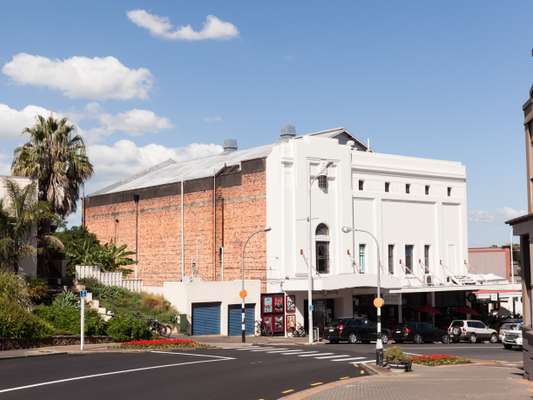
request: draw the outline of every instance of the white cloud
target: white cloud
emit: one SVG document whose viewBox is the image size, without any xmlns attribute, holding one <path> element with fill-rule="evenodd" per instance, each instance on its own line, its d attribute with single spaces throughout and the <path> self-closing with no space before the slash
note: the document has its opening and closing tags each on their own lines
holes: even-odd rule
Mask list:
<svg viewBox="0 0 533 400">
<path fill-rule="evenodd" d="M 173 126 L 169 119 L 159 116 L 152 111 L 143 109 L 133 109 L 123 112 L 115 114 L 111 114 L 104 111 L 98 103 L 91 103 L 86 106 L 84 113 L 73 113 L 72 118 L 78 121 L 89 120 L 95 120 L 100 125 L 95 128 L 89 129 L 84 132 L 84 136 L 93 142 L 98 140 L 103 136 L 107 136 L 118 132 L 125 133 L 131 136 L 140 136 L 149 133 L 156 133 L 164 129 L 172 128 Z"/>
<path fill-rule="evenodd" d="M 52 114 L 58 115 L 58 114 L 39 106 L 29 105 L 20 110 L 14 109 L 5 104 L 0 104 L 0 138 L 13 138 L 20 137 L 24 128 L 32 126 L 35 122 L 36 116 L 41 115 L 46 117 Z"/>
<path fill-rule="evenodd" d="M 88 146 L 88 155 L 95 168 L 95 176 L 92 180 L 90 186 L 95 189 L 99 189 L 142 170 L 169 159 L 174 159 L 179 161 L 206 156 L 219 153 L 223 151 L 221 146 L 214 144 L 204 144 L 194 143 L 187 146 L 174 148 L 156 144 L 150 144 L 143 146 L 139 146 L 131 140 L 120 140 L 110 145 L 98 144 Z"/>
<path fill-rule="evenodd" d="M 175 28 L 167 17 L 151 14 L 145 10 L 141 9 L 127 11 L 127 15 L 131 22 L 140 27 L 148 30 L 153 36 L 171 40 L 177 40 L 194 41 L 214 39 L 230 39 L 238 36 L 239 32 L 235 25 L 229 22 L 223 21 L 212 15 L 208 15 L 201 30 L 196 32 L 190 25 L 187 25 Z"/>
<path fill-rule="evenodd" d="M 122 64 L 119 60 L 113 57 L 96 57 L 92 58 L 77 56 L 62 60 L 58 59 L 53 60 L 46 57 L 22 53 L 14 55 L 13 59 L 2 67 L 2 72 L 18 83 L 25 85 L 42 86 L 61 91 L 65 95 L 72 98 L 105 99 L 121 99 L 146 98 L 153 83 L 153 76 L 147 68 L 131 69 Z"/>
<path fill-rule="evenodd" d="M 469 213 L 469 221 L 475 223 L 497 223 L 501 224 L 508 220 L 515 218 L 522 215 L 526 214 L 526 210 L 520 209 L 515 209 L 511 207 L 505 206 L 505 207 L 491 211 L 481 210 L 471 210 Z"/>
<path fill-rule="evenodd" d="M 203 120 L 205 123 L 214 124 L 223 122 L 223 117 L 221 116 L 207 116 L 209 117 L 205 117 Z"/>
</svg>

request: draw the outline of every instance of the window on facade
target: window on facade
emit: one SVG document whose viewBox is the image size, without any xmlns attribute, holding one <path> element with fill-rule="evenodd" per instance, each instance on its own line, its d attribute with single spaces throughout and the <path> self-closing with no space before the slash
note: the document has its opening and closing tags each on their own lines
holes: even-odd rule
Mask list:
<svg viewBox="0 0 533 400">
<path fill-rule="evenodd" d="M 385 182 L 385 192 L 389 192 L 390 190 L 390 182 Z"/>
<path fill-rule="evenodd" d="M 412 274 L 413 268 L 413 258 L 414 246 L 412 245 L 406 245 L 405 248 L 405 273 L 408 274 Z"/>
<path fill-rule="evenodd" d="M 327 175 L 319 175 L 317 179 L 318 179 L 318 186 L 322 191 L 327 192 L 328 188 L 328 179 Z"/>
<path fill-rule="evenodd" d="M 450 197 L 452 193 L 452 189 L 451 187 L 447 187 L 447 196 Z"/>
<path fill-rule="evenodd" d="M 359 247 L 359 266 L 361 274 L 366 272 L 366 244 L 360 244 Z"/>
<path fill-rule="evenodd" d="M 430 193 L 430 187 L 431 186 L 427 185 L 425 187 L 425 195 L 429 195 Z"/>
<path fill-rule="evenodd" d="M 430 245 L 424 245 L 424 259 L 425 273 L 429 273 L 430 263 Z"/>
<path fill-rule="evenodd" d="M 359 180 L 358 183 L 358 187 L 360 191 L 364 190 L 364 180 Z"/>
<path fill-rule="evenodd" d="M 329 228 L 324 224 L 322 223 L 317 226 L 315 233 L 316 247 L 316 269 L 318 273 L 329 273 Z"/>
<path fill-rule="evenodd" d="M 393 244 L 389 244 L 388 247 L 388 270 L 390 274 L 394 274 L 394 246 Z"/>
<path fill-rule="evenodd" d="M 405 187 L 405 191 L 408 195 L 410 192 L 411 185 L 410 184 L 406 184 Z"/>
</svg>

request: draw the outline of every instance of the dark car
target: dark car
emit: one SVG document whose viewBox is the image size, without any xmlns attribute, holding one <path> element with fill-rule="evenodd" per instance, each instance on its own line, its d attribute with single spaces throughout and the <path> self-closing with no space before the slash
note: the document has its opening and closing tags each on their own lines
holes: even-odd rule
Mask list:
<svg viewBox="0 0 533 400">
<path fill-rule="evenodd" d="M 363 343 L 377 340 L 377 324 L 374 322 L 367 319 L 360 319 L 346 318 L 335 320 L 330 326 L 325 327 L 324 334 L 326 339 L 331 343 L 337 343 L 341 341 L 347 341 L 353 344 L 362 342 Z M 390 336 L 390 331 L 386 329 L 382 329 L 382 340 L 383 344 L 387 344 Z"/>
<path fill-rule="evenodd" d="M 393 331 L 393 337 L 396 343 L 409 342 L 413 342 L 419 344 L 427 342 L 438 342 L 449 343 L 450 339 L 448 333 L 444 330 L 434 327 L 432 324 L 423 322 L 409 322 L 398 325 Z"/>
</svg>

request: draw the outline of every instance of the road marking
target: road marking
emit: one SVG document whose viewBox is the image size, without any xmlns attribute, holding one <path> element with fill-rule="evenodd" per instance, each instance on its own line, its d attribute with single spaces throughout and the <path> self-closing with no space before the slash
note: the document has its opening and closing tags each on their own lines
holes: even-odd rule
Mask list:
<svg viewBox="0 0 533 400">
<path fill-rule="evenodd" d="M 307 351 L 303 352 L 304 351 L 297 353 L 290 352 L 282 353 L 281 354 L 286 355 L 297 354 L 295 355 L 305 354 L 309 354 L 318 353 L 318 351 Z"/>
<path fill-rule="evenodd" d="M 202 360 L 178 363 L 168 364 L 146 367 L 114 371 L 108 372 L 75 377 L 43 382 L 4 389 L 0 389 L 0 394 L 10 392 L 57 384 L 62 383 L 83 380 L 101 377 L 145 371 L 166 368 L 189 365 L 217 362 L 235 359 L 228 357 L 218 358 L 218 355 L 216 359 L 206 360 Z M 177 352 L 172 354 L 178 354 Z"/>
<path fill-rule="evenodd" d="M 320 356 L 331 355 L 335 353 L 328 352 L 330 353 L 324 353 L 312 354 L 298 355 L 299 357 L 303 357 Z"/>
<path fill-rule="evenodd" d="M 315 383 L 311 383 L 310 386 L 313 386 L 311 387 L 321 385 L 324 383 L 322 382 L 313 382 Z"/>
<path fill-rule="evenodd" d="M 364 357 L 349 357 L 351 358 L 336 359 L 330 360 L 336 362 L 349 361 L 362 360 L 366 358 Z"/>
<path fill-rule="evenodd" d="M 351 378 L 348 376 L 342 376 L 344 377 L 340 377 L 339 380 L 345 380 Z"/>
<path fill-rule="evenodd" d="M 343 354 L 339 355 L 332 355 L 326 356 L 314 357 L 317 359 L 329 359 L 336 358 L 349 357 L 349 355 L 347 354 Z"/>
<path fill-rule="evenodd" d="M 263 352 L 275 350 L 289 350 L 286 348 L 268 347 L 264 347 L 266 348 L 263 348 L 251 350 L 251 352 Z"/>
<path fill-rule="evenodd" d="M 280 349 L 282 350 L 276 349 L 278 350 L 267 351 L 268 354 L 281 353 L 282 353 L 286 352 L 291 351 L 287 349 Z M 292 351 L 296 351 L 294 350 L 292 350 Z"/>
<path fill-rule="evenodd" d="M 199 354 L 185 353 L 181 352 L 163 351 L 159 351 L 153 350 L 155 351 L 151 351 L 151 353 L 161 354 L 182 355 L 188 356 L 199 357 L 214 358 L 224 360 L 230 360 L 235 359 L 231 357 L 221 356 L 211 355 Z"/>
<path fill-rule="evenodd" d="M 283 352 L 281 353 L 285 355 L 296 354 L 305 353 L 305 351 L 300 349 L 298 350 L 287 350 Z"/>
<path fill-rule="evenodd" d="M 285 394 L 286 394 L 294 392 L 294 389 L 288 389 L 286 390 L 285 390 L 280 393 Z"/>
</svg>

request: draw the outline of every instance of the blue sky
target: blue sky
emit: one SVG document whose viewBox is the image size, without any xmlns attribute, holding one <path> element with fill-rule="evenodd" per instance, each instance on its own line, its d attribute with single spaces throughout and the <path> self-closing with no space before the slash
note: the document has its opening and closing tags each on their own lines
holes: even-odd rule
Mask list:
<svg viewBox="0 0 533 400">
<path fill-rule="evenodd" d="M 370 138 L 375 151 L 461 161 L 467 165 L 470 220 L 469 243 L 474 246 L 508 242 L 509 230 L 502 221 L 526 209 L 522 115 L 521 109 L 533 79 L 533 23 L 533 3 L 490 1 L 405 2 L 319 1 L 188 1 L 84 1 L 31 2 L 21 1 L 2 4 L 0 34 L 4 38 L 0 51 L 0 171 L 6 174 L 13 148 L 24 139 L 17 132 L 40 108 L 71 117 L 87 140 L 97 173 L 87 189 L 92 190 L 168 156 L 180 158 L 209 154 L 227 137 L 237 138 L 241 148 L 273 141 L 283 123 L 293 122 L 300 133 L 342 125 L 362 139 Z M 209 15 L 216 17 L 212 29 L 201 30 Z M 84 75 L 98 74 L 94 84 L 84 84 Z M 144 9 L 144 14 L 128 17 L 127 12 Z M 169 22 L 154 20 L 154 16 L 167 17 Z M 60 74 L 56 80 L 50 78 L 50 71 Z M 189 24 L 193 29 L 178 30 Z"/>
</svg>

